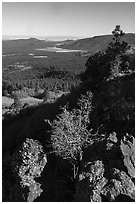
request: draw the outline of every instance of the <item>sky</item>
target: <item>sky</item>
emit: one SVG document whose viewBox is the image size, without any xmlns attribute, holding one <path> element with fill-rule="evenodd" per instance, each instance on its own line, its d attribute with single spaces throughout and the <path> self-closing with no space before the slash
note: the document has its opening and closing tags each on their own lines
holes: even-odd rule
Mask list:
<svg viewBox="0 0 137 204">
<path fill-rule="evenodd" d="M 2 2 L 2 35 L 25 36 L 63 36 L 86 37 L 91 37 L 99 35 L 110 34 L 116 25 L 121 25 L 121 28 L 127 33 L 135 33 L 135 2 Z"/>
</svg>

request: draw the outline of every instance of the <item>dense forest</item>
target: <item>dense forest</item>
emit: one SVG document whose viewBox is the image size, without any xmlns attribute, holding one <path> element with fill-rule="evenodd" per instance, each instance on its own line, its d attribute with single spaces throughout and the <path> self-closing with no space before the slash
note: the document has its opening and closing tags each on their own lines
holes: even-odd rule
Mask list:
<svg viewBox="0 0 137 204">
<path fill-rule="evenodd" d="M 54 87 L 59 86 L 59 89 L 64 91 L 64 89 L 69 91 L 72 85 L 76 85 L 80 83 L 80 79 L 79 74 L 85 70 L 85 64 L 89 56 L 94 54 L 99 51 L 104 51 L 108 45 L 113 39 L 112 35 L 104 36 L 98 36 L 91 38 L 76 40 L 67 40 L 62 42 L 56 41 L 49 41 L 39 40 L 34 38 L 17 40 L 3 41 L 2 46 L 3 58 L 2 62 L 3 86 L 2 90 L 5 92 L 5 89 L 10 93 L 15 90 L 22 89 L 23 87 L 30 88 L 35 88 L 38 82 L 41 89 L 46 89 L 48 86 L 50 90 L 54 90 Z M 41 49 L 47 47 L 55 47 L 55 46 L 63 48 L 85 50 L 86 53 L 59 53 L 36 50 L 39 48 Z M 134 34 L 126 34 L 123 38 L 133 48 L 135 44 L 135 39 Z M 20 65 L 24 65 L 25 69 L 15 68 L 16 62 Z M 35 57 L 44 56 L 46 58 L 33 58 Z"/>
<path fill-rule="evenodd" d="M 3 60 L 3 96 L 13 97 L 15 105 L 10 114 L 5 114 L 3 118 L 3 131 L 2 135 L 3 157 L 3 187 L 3 202 L 21 202 L 25 201 L 48 202 L 135 202 L 135 90 L 135 51 L 134 46 L 125 41 L 125 35 L 118 24 L 112 33 L 112 41 L 107 44 L 106 48 L 93 53 L 89 52 L 84 57 L 82 53 L 65 53 L 65 56 L 58 52 L 58 56 L 55 60 L 52 53 L 45 59 L 39 59 L 36 63 L 34 59 L 27 59 L 27 66 L 34 67 L 25 71 L 15 71 L 13 66 L 9 69 L 6 60 Z M 53 102 L 45 101 L 35 106 L 20 107 L 19 100 L 16 93 L 23 90 L 24 86 L 29 89 L 35 89 L 35 94 L 41 89 L 55 91 L 56 88 L 65 92 Z M 13 64 L 15 55 L 7 58 Z M 23 55 L 20 62 L 24 62 Z M 69 46 L 73 42 L 67 42 Z M 53 64 L 49 64 L 51 59 Z"/>
<path fill-rule="evenodd" d="M 45 85 L 50 87 L 54 87 L 54 83 L 58 83 L 60 86 L 69 84 L 69 89 L 72 84 L 76 84 L 79 83 L 79 75 L 82 70 L 83 72 L 85 61 L 86 61 L 85 57 L 74 56 L 74 54 L 63 54 L 59 53 L 55 54 L 51 53 L 50 54 L 45 60 L 45 58 L 41 59 L 42 58 L 36 59 L 31 56 L 10 56 L 5 59 L 3 59 L 3 91 L 5 88 L 5 83 L 7 87 L 8 86 L 10 85 L 14 88 L 13 89 L 17 88 L 16 83 L 20 84 L 23 87 L 31 88 L 35 88 L 36 82 L 39 82 L 40 87 L 43 88 Z M 24 65 L 24 61 L 25 62 L 25 66 L 29 66 L 32 68 L 24 70 L 16 69 L 13 67 L 9 67 L 10 64 L 14 66 L 15 62 L 19 62 L 19 63 Z"/>
</svg>

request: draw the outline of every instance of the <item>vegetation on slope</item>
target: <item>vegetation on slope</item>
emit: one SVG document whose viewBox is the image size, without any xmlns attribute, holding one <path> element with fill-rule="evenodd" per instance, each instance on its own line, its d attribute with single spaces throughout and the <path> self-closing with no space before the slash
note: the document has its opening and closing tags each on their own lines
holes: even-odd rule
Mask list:
<svg viewBox="0 0 137 204">
<path fill-rule="evenodd" d="M 70 42 L 69 44 L 65 44 L 65 43 L 62 45 L 58 47 L 61 47 L 65 49 L 70 49 L 83 50 L 87 50 L 93 53 L 93 54 L 98 51 L 102 51 L 106 49 L 110 42 L 112 42 L 113 38 L 113 35 L 105 35 L 101 36 L 95 36 L 91 38 L 82 39 L 78 40 L 73 41 L 75 42 Z M 135 35 L 131 33 L 126 34 L 123 38 L 123 40 L 129 44 L 130 45 L 134 47 L 135 45 Z"/>
<path fill-rule="evenodd" d="M 72 90 L 70 94 L 61 97 L 54 104 L 44 104 L 31 110 L 23 111 L 17 116 L 7 120 L 3 121 L 3 145 L 4 177 L 4 183 L 10 186 L 14 184 L 8 179 L 8 163 L 11 163 L 13 156 L 25 140 L 28 138 L 39 141 L 47 155 L 47 163 L 42 173 L 42 179 L 38 178 L 43 192 L 35 201 L 115 201 L 134 201 L 135 198 L 134 193 L 135 186 L 134 171 L 134 131 L 135 127 L 134 122 L 135 119 L 134 114 L 134 88 L 135 75 L 134 70 L 134 53 L 128 55 L 128 44 L 124 42 L 120 42 L 114 34 L 114 42 L 110 44 L 107 50 L 103 53 L 99 53 L 89 58 L 86 65 L 86 70 L 82 75 L 82 82 L 80 86 Z M 95 135 L 97 139 L 88 146 L 84 143 L 78 143 L 84 136 L 81 132 L 78 136 L 79 140 L 75 141 L 75 136 L 79 130 L 75 131 L 74 124 L 79 125 L 79 119 L 87 114 L 80 115 L 80 107 L 78 103 L 82 93 L 85 97 L 88 91 L 92 92 L 92 98 L 87 98 L 92 106 L 89 112 L 88 108 L 88 119 L 89 123 L 84 126 L 86 133 L 92 129 L 92 135 L 89 134 L 88 141 L 90 141 L 90 136 Z M 73 154 L 69 154 L 72 160 L 75 155 L 75 147 L 78 154 L 82 151 L 82 159 L 78 156 L 76 160 L 79 164 L 79 168 L 77 172 L 77 176 L 74 177 L 73 166 L 64 155 L 68 155 L 68 146 L 70 151 Z M 12 191 L 11 193 L 8 188 L 4 194 L 3 201 L 15 201 L 16 194 L 14 198 Z M 16 182 L 19 179 L 15 179 L 14 186 L 17 192 L 20 187 L 16 188 Z M 120 26 L 114 30 L 119 33 L 121 32 Z M 67 110 L 62 111 L 62 107 L 66 106 L 68 103 Z M 100 135 L 103 135 L 103 140 L 99 141 Z M 17 162 L 14 166 L 20 166 L 21 164 Z M 69 131 L 72 126 L 74 131 Z M 59 138 L 59 130 L 62 131 Z M 70 142 L 76 142 L 72 146 Z M 65 124 L 60 122 L 65 120 Z M 66 138 L 64 139 L 64 132 Z M 26 192 L 29 191 L 25 188 Z"/>
</svg>

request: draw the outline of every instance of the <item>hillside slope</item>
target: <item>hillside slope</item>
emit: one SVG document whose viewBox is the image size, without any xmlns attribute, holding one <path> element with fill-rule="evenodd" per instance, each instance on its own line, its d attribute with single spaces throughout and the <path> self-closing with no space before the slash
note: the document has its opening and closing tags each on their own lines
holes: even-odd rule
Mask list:
<svg viewBox="0 0 137 204">
<path fill-rule="evenodd" d="M 22 52 L 20 53 L 25 53 L 29 51 L 32 51 L 33 49 L 40 48 L 44 48 L 50 46 L 54 46 L 55 44 L 61 42 L 59 41 L 51 41 L 39 40 L 35 38 L 30 38 L 28 39 L 24 39 L 12 40 L 8 40 L 2 41 L 2 54 L 8 54 Z"/>
<path fill-rule="evenodd" d="M 95 53 L 93 52 L 97 52 L 97 51 L 106 49 L 109 43 L 112 42 L 113 38 L 113 36 L 111 35 L 103 35 L 101 36 L 96 36 L 91 38 L 87 38 L 73 41 L 74 42 L 66 43 L 63 44 L 59 46 L 62 48 L 67 49 L 86 50 Z M 135 45 L 135 34 L 130 33 L 123 36 L 122 40 L 126 41 L 128 44 L 134 47 Z"/>
<path fill-rule="evenodd" d="M 92 115 L 93 119 L 93 127 L 97 126 L 103 123 L 104 128 L 100 131 L 105 131 L 111 138 L 101 142 L 97 142 L 93 145 L 84 150 L 84 156 L 80 170 L 79 181 L 76 182 L 72 181 L 72 167 L 67 161 L 57 157 L 53 154 L 49 155 L 47 147 L 50 141 L 50 128 L 48 120 L 53 121 L 60 111 L 60 106 L 64 106 L 67 102 L 72 107 L 76 106 L 77 100 L 80 96 L 80 94 L 86 92 L 86 86 L 81 87 L 68 95 L 60 98 L 56 103 L 43 105 L 32 110 L 24 110 L 20 115 L 3 122 L 3 182 L 3 201 L 20 201 L 26 201 L 28 195 L 28 188 L 25 195 L 23 188 L 17 183 L 18 179 L 17 172 L 14 173 L 13 164 L 18 166 L 18 153 L 19 149 L 27 137 L 35 142 L 40 142 L 47 155 L 47 163 L 42 173 L 41 178 L 37 178 L 37 182 L 39 182 L 42 187 L 43 193 L 34 201 L 39 202 L 39 201 L 54 202 L 74 202 L 72 201 L 79 202 L 95 201 L 96 198 L 106 202 L 114 200 L 118 202 L 123 201 L 134 201 L 134 167 L 132 162 L 134 155 L 133 153 L 134 149 L 133 142 L 128 140 L 128 143 L 123 143 L 126 132 L 134 126 L 133 121 L 123 119 L 120 113 L 126 114 L 124 118 L 128 117 L 128 113 L 132 111 L 129 106 L 129 111 L 125 110 L 126 106 L 122 107 L 117 104 L 120 98 L 126 97 L 125 98 L 128 107 L 131 103 L 127 97 L 132 96 L 134 91 L 134 74 L 128 76 L 124 76 L 108 82 L 105 86 L 101 86 L 98 94 L 94 96 L 94 103 L 96 106 Z M 99 191 L 95 191 L 95 196 L 91 194 L 97 189 L 97 185 L 100 185 Z M 111 105 L 106 110 L 105 107 L 107 102 Z M 114 123 L 111 124 L 112 120 L 111 115 L 115 115 L 113 119 Z M 119 110 L 112 106 L 116 104 L 118 106 Z M 91 178 L 95 179 L 94 186 L 90 177 Z M 123 151 L 128 147 L 128 153 Z M 92 171 L 94 173 L 94 177 L 92 177 Z M 37 189 L 33 192 L 37 194 Z M 104 92 L 106 93 L 105 98 L 104 97 Z M 127 137 L 131 137 L 129 133 Z M 91 188 L 90 183 L 94 187 Z M 119 187 L 114 183 L 119 184 Z M 122 90 L 126 88 L 125 92 Z M 104 109 L 102 112 L 101 107 Z M 111 121 L 108 122 L 110 117 Z"/>
</svg>

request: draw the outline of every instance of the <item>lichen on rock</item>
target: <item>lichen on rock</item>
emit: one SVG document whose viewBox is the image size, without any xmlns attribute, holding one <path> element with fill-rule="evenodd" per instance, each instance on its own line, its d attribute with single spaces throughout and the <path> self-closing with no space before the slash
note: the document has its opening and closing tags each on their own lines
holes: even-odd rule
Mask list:
<svg viewBox="0 0 137 204">
<path fill-rule="evenodd" d="M 28 187 L 29 189 L 29 191 L 27 201 L 29 201 L 31 202 L 37 198 L 41 194 L 43 190 L 40 188 L 41 184 L 37 183 L 35 180 L 36 177 L 40 177 L 41 173 L 47 162 L 47 159 L 46 154 L 44 154 L 42 146 L 41 146 L 37 140 L 29 139 L 27 138 L 25 142 L 23 143 L 22 147 L 19 151 L 19 155 L 20 154 L 22 159 L 22 163 L 19 167 L 18 175 L 21 179 L 21 181 L 20 183 L 22 187 Z"/>
<path fill-rule="evenodd" d="M 115 132 L 112 132 L 106 140 L 104 144 L 102 150 L 100 147 L 102 142 L 95 146 L 92 145 L 88 150 L 89 155 L 84 158 L 83 163 L 80 170 L 79 179 L 76 184 L 76 188 L 75 201 L 80 201 L 89 202 L 87 201 L 96 202 L 105 202 L 103 201 L 112 202 L 126 202 L 135 200 L 135 195 L 134 172 L 135 172 L 134 165 L 134 160 L 135 156 L 134 151 L 135 151 L 134 146 L 135 144 L 134 137 L 127 134 L 122 139 L 118 140 Z M 112 144 L 112 146 L 109 145 Z"/>
<path fill-rule="evenodd" d="M 126 135 L 121 142 L 120 146 L 123 156 L 123 160 L 124 164 L 127 169 L 129 175 L 134 178 L 135 176 L 135 138 L 133 136 L 126 134 Z"/>
<path fill-rule="evenodd" d="M 35 200 L 43 191 L 41 188 L 41 184 L 39 182 L 35 180 L 36 178 L 41 177 L 41 174 L 47 162 L 47 157 L 43 150 L 43 148 L 41 144 L 36 140 L 30 139 L 27 138 L 19 148 L 11 155 L 10 155 L 9 159 L 3 162 L 3 187 L 4 185 L 3 192 L 3 201 L 9 202 L 22 201 L 26 201 L 31 202 Z"/>
<path fill-rule="evenodd" d="M 135 198 L 135 188 L 134 184 L 128 175 L 124 172 L 117 169 L 115 169 L 113 174 L 114 176 L 114 178 L 109 182 L 108 183 L 102 191 L 101 193 L 107 197 L 108 197 L 110 201 L 116 201 L 117 197 L 120 195 L 125 195 L 130 198 L 134 200 Z"/>
<path fill-rule="evenodd" d="M 76 192 L 75 201 L 82 201 L 83 197 L 83 194 L 85 194 L 85 201 L 97 202 L 101 202 L 102 201 L 101 194 L 100 196 L 102 188 L 106 185 L 107 181 L 107 180 L 104 176 L 104 164 L 102 163 L 103 162 L 98 160 L 94 162 L 88 162 L 85 166 L 85 172 L 83 172 L 83 176 L 81 173 L 80 178 L 80 182 L 77 183 L 76 187 L 79 192 Z M 85 183 L 85 187 L 83 188 L 82 187 L 83 183 Z M 80 192 L 82 189 L 83 189 L 83 192 Z M 87 186 L 86 184 L 87 182 Z"/>
</svg>

